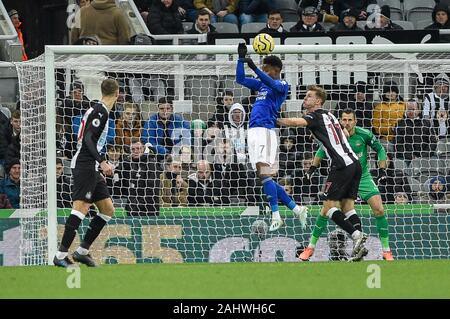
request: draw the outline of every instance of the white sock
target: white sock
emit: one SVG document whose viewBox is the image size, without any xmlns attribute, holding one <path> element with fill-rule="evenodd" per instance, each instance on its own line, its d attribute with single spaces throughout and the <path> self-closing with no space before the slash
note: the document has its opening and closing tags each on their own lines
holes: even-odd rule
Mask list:
<svg viewBox="0 0 450 319">
<path fill-rule="evenodd" d="M 108 223 L 112 218 L 113 217 L 100 213 L 98 213 L 97 216 L 98 216 Z"/>
<path fill-rule="evenodd" d="M 281 219 L 279 212 L 280 211 L 275 211 L 277 212 L 272 212 L 272 219 Z"/>
<path fill-rule="evenodd" d="M 361 232 L 359 230 L 355 230 L 351 235 L 354 240 L 358 239 L 361 235 Z"/>
<path fill-rule="evenodd" d="M 89 252 L 89 250 L 81 247 L 78 247 L 76 251 L 81 255 L 87 255 Z"/>
<path fill-rule="evenodd" d="M 62 252 L 58 251 L 56 254 L 56 258 L 61 260 L 67 257 L 68 256 L 68 252 Z"/>
</svg>

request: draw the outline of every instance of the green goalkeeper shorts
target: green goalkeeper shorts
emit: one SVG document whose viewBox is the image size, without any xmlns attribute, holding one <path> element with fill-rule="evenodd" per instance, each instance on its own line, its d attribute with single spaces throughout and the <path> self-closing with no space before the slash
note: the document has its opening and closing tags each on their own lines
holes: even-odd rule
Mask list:
<svg viewBox="0 0 450 319">
<path fill-rule="evenodd" d="M 363 175 L 360 181 L 358 192 L 360 198 L 364 200 L 364 201 L 368 201 L 372 196 L 381 194 L 380 193 L 380 192 L 372 177 L 369 175 Z"/>
</svg>

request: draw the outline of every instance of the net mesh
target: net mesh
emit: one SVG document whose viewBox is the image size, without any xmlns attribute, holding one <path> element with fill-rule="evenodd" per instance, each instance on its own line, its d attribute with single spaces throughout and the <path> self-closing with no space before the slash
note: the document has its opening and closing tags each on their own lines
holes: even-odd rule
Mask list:
<svg viewBox="0 0 450 319">
<path fill-rule="evenodd" d="M 91 249 L 97 261 L 106 263 L 221 261 L 295 261 L 297 251 L 306 244 L 323 198 L 323 185 L 328 174 L 326 161 L 310 183 L 302 179 L 318 147 L 305 129 L 277 129 L 279 144 L 277 180 L 297 202 L 311 207 L 308 229 L 304 232 L 290 211 L 280 210 L 286 221 L 286 228 L 269 234 L 270 216 L 260 182 L 248 161 L 247 142 L 248 117 L 257 94 L 235 83 L 236 55 L 126 55 L 116 54 L 74 55 L 56 55 L 55 70 L 57 102 L 55 106 L 45 105 L 44 57 L 18 64 L 22 124 L 21 143 L 21 206 L 31 217 L 21 218 L 21 255 L 23 264 L 40 264 L 46 261 L 46 222 L 45 211 L 48 205 L 46 193 L 46 107 L 56 107 L 56 148 L 63 165 L 57 165 L 58 233 L 61 238 L 65 216 L 70 213 L 72 180 L 70 162 L 76 151 L 77 134 L 82 115 L 89 107 L 90 101 L 101 98 L 100 83 L 107 77 L 116 78 L 120 86 L 120 96 L 110 115 L 106 154 L 116 171 L 107 181 L 117 212 Z M 391 248 L 397 258 L 449 258 L 449 216 L 446 211 L 436 211 L 431 204 L 447 203 L 446 190 L 448 167 L 448 77 L 444 74 L 450 72 L 450 53 L 409 54 L 359 54 L 280 54 L 284 64 L 283 77 L 291 88 L 281 116 L 302 116 L 302 101 L 308 84 L 320 84 L 328 91 L 328 100 L 324 106 L 336 113 L 348 107 L 356 109 L 358 125 L 375 133 L 389 154 L 388 179 L 379 185 L 390 227 Z M 374 219 L 368 207 L 357 205 L 365 230 L 370 234 L 368 258 L 381 259 L 381 250 Z M 325 235 L 320 240 L 313 260 L 328 259 L 329 246 Z M 163 97 L 174 98 L 172 122 L 166 129 L 161 119 L 172 112 Z M 376 182 L 377 154 L 371 150 L 368 163 Z M 233 103 L 241 103 L 240 112 L 229 111 Z M 87 219 L 79 231 L 81 237 L 87 228 Z M 202 183 L 206 171 L 212 181 Z M 253 56 L 259 66 L 261 57 Z M 328 231 L 332 231 L 335 225 L 328 225 Z M 360 198 L 357 204 L 366 204 Z M 200 160 L 209 161 L 206 166 Z M 78 244 L 78 236 L 72 248 Z"/>
</svg>

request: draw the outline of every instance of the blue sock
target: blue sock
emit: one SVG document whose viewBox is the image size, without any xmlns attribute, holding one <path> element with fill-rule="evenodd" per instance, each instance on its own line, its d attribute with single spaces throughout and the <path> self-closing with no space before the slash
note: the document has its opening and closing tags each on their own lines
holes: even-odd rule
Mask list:
<svg viewBox="0 0 450 319">
<path fill-rule="evenodd" d="M 297 204 L 293 201 L 291 197 L 288 195 L 283 187 L 277 183 L 274 182 L 275 186 L 276 184 L 277 194 L 278 198 L 280 199 L 282 203 L 290 209 L 292 210 Z"/>
<path fill-rule="evenodd" d="M 268 200 L 270 204 L 272 212 L 277 212 L 278 210 L 278 200 L 276 183 L 269 177 L 266 178 L 262 180 L 263 190 L 263 191 L 267 197 Z"/>
</svg>

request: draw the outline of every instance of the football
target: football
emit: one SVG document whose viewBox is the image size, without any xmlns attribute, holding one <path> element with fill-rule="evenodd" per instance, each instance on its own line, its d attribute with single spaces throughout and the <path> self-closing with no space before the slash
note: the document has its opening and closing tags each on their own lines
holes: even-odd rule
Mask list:
<svg viewBox="0 0 450 319">
<path fill-rule="evenodd" d="M 255 52 L 262 55 L 269 54 L 274 50 L 275 45 L 274 40 L 272 36 L 266 33 L 259 33 L 253 40 L 253 48 Z"/>
</svg>

